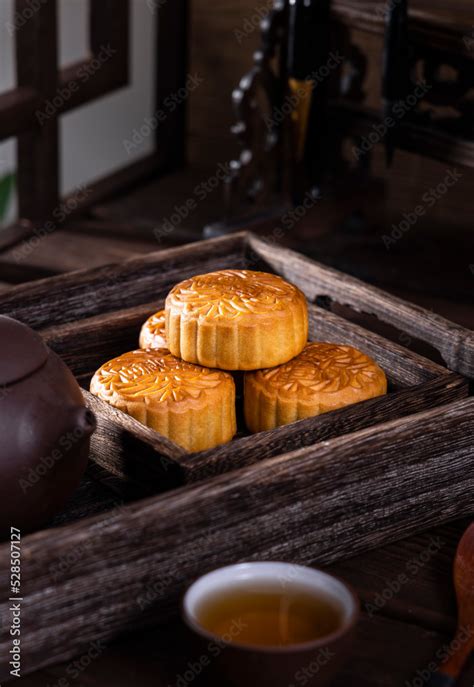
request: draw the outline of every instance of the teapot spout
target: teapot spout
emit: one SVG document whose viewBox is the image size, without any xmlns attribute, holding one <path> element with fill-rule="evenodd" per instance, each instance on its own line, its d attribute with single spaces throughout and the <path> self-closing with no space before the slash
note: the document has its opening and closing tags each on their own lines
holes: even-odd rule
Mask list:
<svg viewBox="0 0 474 687">
<path fill-rule="evenodd" d="M 75 414 L 73 424 L 76 431 L 81 433 L 82 437 L 90 437 L 94 432 L 97 426 L 96 418 L 93 412 L 89 409 L 85 407 L 80 407 L 74 410 Z"/>
</svg>

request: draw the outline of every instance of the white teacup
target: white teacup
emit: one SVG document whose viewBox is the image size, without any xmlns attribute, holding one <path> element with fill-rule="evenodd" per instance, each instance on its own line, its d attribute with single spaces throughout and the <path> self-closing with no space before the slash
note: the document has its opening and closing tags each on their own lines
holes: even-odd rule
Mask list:
<svg viewBox="0 0 474 687">
<path fill-rule="evenodd" d="M 298 684 L 298 674 L 305 675 L 305 685 L 326 685 L 340 668 L 343 660 L 347 655 L 351 636 L 359 615 L 359 601 L 347 585 L 335 577 L 316 569 L 284 562 L 249 562 L 224 567 L 204 575 L 191 585 L 184 596 L 182 610 L 184 621 L 200 641 L 200 650 L 209 653 L 209 677 L 216 679 L 216 684 L 225 679 L 227 684 L 238 686 L 262 685 L 267 684 L 273 687 L 287 687 L 292 684 Z M 227 595 L 231 596 L 242 590 L 274 592 L 281 594 L 303 593 L 327 602 L 337 613 L 337 625 L 327 634 L 311 640 L 283 645 L 272 645 L 239 641 L 239 635 L 224 637 L 207 629 L 200 620 L 205 610 Z"/>
</svg>

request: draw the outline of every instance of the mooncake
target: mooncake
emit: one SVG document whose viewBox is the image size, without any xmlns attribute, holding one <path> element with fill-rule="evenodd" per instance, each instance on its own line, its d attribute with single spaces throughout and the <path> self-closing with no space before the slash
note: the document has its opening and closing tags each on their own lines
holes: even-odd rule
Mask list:
<svg viewBox="0 0 474 687">
<path fill-rule="evenodd" d="M 166 349 L 153 350 L 137 350 L 126 353 L 102 365 L 92 379 L 90 389 L 93 394 L 130 415 L 139 421 L 167 437 L 190 452 L 209 449 L 231 440 L 236 431 L 235 402 L 235 386 L 231 375 L 219 370 L 213 370 L 185 362 L 176 358 Z"/>
<path fill-rule="evenodd" d="M 271 369 L 265 369 L 245 374 L 244 383 L 244 411 L 246 424 L 251 433 L 267 430 L 305 418 L 317 415 L 368 399 L 385 394 L 387 390 L 387 380 L 384 372 L 371 358 L 362 352 L 347 345 L 314 342 L 307 344 L 302 353 L 287 363 Z"/>
<path fill-rule="evenodd" d="M 165 303 L 167 337 L 169 350 L 176 356 L 186 361 L 224 370 L 252 370 L 279 365 L 286 362 L 300 353 L 307 342 L 308 324 L 307 304 L 303 293 L 296 287 L 278 276 L 262 272 L 243 270 L 223 270 L 193 277 L 178 284 L 170 292 Z"/>
<path fill-rule="evenodd" d="M 165 317 L 165 310 L 160 310 L 147 319 L 143 325 L 140 332 L 139 343 L 140 348 L 145 349 L 154 349 L 167 348 Z"/>
</svg>

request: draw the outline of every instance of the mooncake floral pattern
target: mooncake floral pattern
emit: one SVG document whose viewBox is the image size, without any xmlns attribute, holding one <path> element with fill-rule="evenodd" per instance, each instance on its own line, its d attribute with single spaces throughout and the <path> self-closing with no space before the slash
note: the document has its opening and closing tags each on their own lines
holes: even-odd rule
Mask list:
<svg viewBox="0 0 474 687">
<path fill-rule="evenodd" d="M 316 393 L 328 393 L 337 392 L 349 387 L 358 390 L 363 389 L 380 379 L 384 374 L 374 361 L 361 352 L 349 346 L 324 343 L 308 343 L 302 353 L 291 361 L 278 367 L 260 371 L 256 373 L 257 377 L 261 375 L 267 388 L 272 388 L 279 393 L 284 393 L 302 398 L 309 399 Z"/>
<path fill-rule="evenodd" d="M 166 348 L 167 344 L 166 340 L 165 311 L 161 310 L 148 318 L 143 326 L 140 339 L 142 348 Z"/>
<path fill-rule="evenodd" d="M 221 384 L 228 377 L 225 373 L 201 367 L 178 359 L 173 356 L 165 348 L 153 351 L 136 350 L 122 355 L 108 362 L 101 367 L 96 374 L 92 385 L 94 389 L 100 388 L 99 395 L 106 400 L 108 396 L 118 393 L 121 397 L 132 401 L 152 396 L 154 401 L 164 402 L 169 401 L 175 402 L 187 399 L 198 399 L 205 390 L 214 388 Z"/>
<path fill-rule="evenodd" d="M 222 318 L 231 319 L 238 318 L 245 314 L 262 314 L 286 309 L 288 304 L 298 299 L 304 300 L 304 296 L 297 288 L 275 275 L 262 272 L 240 270 L 224 270 L 194 277 L 183 282 L 174 287 L 167 298 L 167 306 L 178 309 L 183 313 L 187 313 L 208 318 Z"/>
</svg>

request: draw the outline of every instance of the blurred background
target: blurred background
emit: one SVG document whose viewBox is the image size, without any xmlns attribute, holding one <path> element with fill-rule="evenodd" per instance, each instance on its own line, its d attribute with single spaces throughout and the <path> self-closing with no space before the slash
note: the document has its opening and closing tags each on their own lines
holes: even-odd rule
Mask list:
<svg viewBox="0 0 474 687">
<path fill-rule="evenodd" d="M 474 284 L 474 241 L 472 227 L 474 164 L 474 8 L 470 0 L 387 0 L 322 0 L 318 2 L 273 0 L 193 0 L 0 0 L 0 288 L 71 270 L 85 268 L 236 230 L 249 229 L 400 295 L 471 327 Z"/>
</svg>

